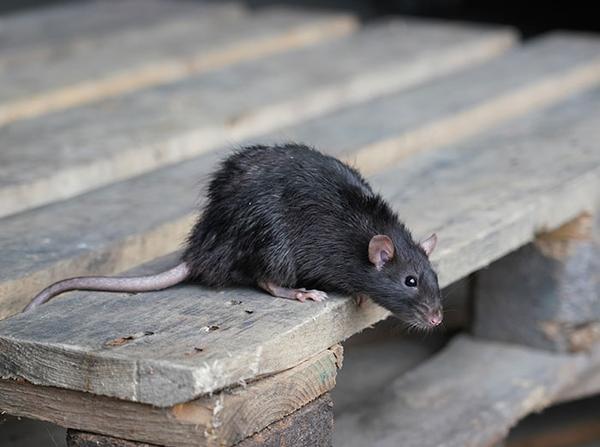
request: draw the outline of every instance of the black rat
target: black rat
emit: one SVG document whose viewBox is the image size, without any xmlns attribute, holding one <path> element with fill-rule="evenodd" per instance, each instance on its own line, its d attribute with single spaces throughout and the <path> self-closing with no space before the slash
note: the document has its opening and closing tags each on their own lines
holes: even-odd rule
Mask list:
<svg viewBox="0 0 600 447">
<path fill-rule="evenodd" d="M 179 265 L 160 274 L 138 277 L 79 277 L 59 281 L 40 292 L 24 310 L 29 310 L 68 290 L 96 290 L 122 292 L 139 292 L 164 289 L 184 281 L 197 281 L 208 286 L 219 287 L 234 285 L 258 286 L 274 296 L 302 301 L 308 300 L 321 301 L 327 297 L 326 292 L 337 292 L 356 297 L 360 302 L 366 296 L 390 311 L 406 323 L 423 328 L 437 326 L 442 320 L 442 307 L 437 277 L 428 259 L 437 242 L 435 234 L 418 244 L 381 196 L 375 193 L 358 171 L 335 158 L 298 143 L 273 146 L 248 146 L 229 156 L 213 175 L 208 188 L 208 199 L 201 217 L 193 227 Z"/>
</svg>

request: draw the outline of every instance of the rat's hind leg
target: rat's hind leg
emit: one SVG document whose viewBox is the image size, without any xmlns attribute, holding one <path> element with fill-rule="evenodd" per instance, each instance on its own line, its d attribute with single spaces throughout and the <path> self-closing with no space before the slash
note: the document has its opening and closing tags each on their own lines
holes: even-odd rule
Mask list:
<svg viewBox="0 0 600 447">
<path fill-rule="evenodd" d="M 304 288 L 299 288 L 295 289 L 278 286 L 271 282 L 266 281 L 258 282 L 259 287 L 263 289 L 275 297 L 296 300 L 303 302 L 307 299 L 320 302 L 325 300 L 327 297 L 327 293 L 317 290 L 307 290 Z"/>
</svg>

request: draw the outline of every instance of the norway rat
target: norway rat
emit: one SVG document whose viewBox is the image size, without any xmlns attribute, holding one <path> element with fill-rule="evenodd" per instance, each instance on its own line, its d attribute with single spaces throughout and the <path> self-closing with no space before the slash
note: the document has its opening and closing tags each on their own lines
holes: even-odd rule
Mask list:
<svg viewBox="0 0 600 447">
<path fill-rule="evenodd" d="M 332 157 L 299 143 L 273 146 L 252 146 L 242 149 L 225 159 L 213 175 L 208 188 L 208 199 L 201 217 L 191 231 L 180 264 L 170 270 L 155 275 L 138 277 L 79 277 L 59 281 L 40 292 L 24 310 L 29 310 L 68 290 L 94 290 L 124 292 L 139 292 L 164 289 L 184 281 L 197 281 L 208 286 L 219 287 L 234 285 L 258 286 L 274 296 L 302 301 L 308 300 L 321 301 L 327 297 L 326 292 L 337 292 L 362 299 L 367 296 L 410 325 L 425 328 L 436 326 L 442 321 L 442 308 L 437 277 L 428 259 L 437 242 L 435 234 L 418 244 L 381 196 L 375 193 L 357 170 Z"/>
</svg>

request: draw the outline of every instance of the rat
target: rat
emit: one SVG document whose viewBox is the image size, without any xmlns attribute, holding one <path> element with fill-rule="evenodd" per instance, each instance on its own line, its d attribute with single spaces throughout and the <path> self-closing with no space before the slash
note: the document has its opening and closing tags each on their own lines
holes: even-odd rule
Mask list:
<svg viewBox="0 0 600 447">
<path fill-rule="evenodd" d="M 367 297 L 409 325 L 426 329 L 439 325 L 442 320 L 442 305 L 437 276 L 428 259 L 438 242 L 435 233 L 418 244 L 381 195 L 376 193 L 356 169 L 331 156 L 326 155 L 306 145 L 289 143 L 280 145 L 255 145 L 242 148 L 223 160 L 209 182 L 206 202 L 202 215 L 192 228 L 179 264 L 171 269 L 154 275 L 135 277 L 76 277 L 54 283 L 39 293 L 24 310 L 30 310 L 68 290 L 89 290 L 123 292 L 139 292 L 159 290 L 187 281 L 198 282 L 211 287 L 222 287 L 234 285 L 257 286 L 275 297 L 302 301 L 321 301 L 327 298 L 327 292 L 335 292 L 355 297 L 360 304 Z"/>
</svg>

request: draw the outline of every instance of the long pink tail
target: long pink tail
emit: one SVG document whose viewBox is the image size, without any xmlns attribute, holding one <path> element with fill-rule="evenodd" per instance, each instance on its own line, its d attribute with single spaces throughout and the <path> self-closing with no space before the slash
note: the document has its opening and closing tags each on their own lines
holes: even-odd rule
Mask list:
<svg viewBox="0 0 600 447">
<path fill-rule="evenodd" d="M 153 275 L 134 277 L 116 277 L 98 276 L 76 277 L 59 281 L 47 287 L 34 297 L 24 310 L 26 312 L 39 306 L 45 303 L 63 292 L 75 290 L 85 290 L 119 292 L 142 292 L 159 290 L 167 288 L 182 282 L 188 278 L 190 271 L 186 263 L 182 262 L 176 266 L 166 271 Z"/>
</svg>

